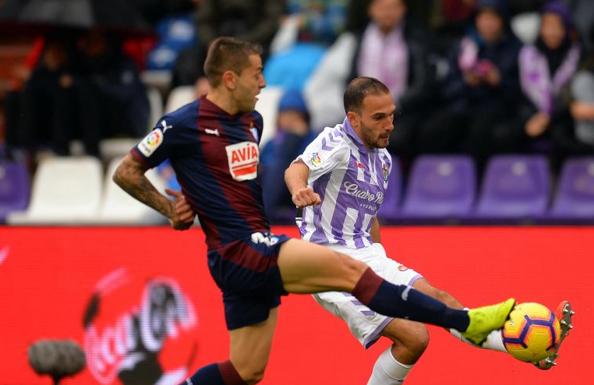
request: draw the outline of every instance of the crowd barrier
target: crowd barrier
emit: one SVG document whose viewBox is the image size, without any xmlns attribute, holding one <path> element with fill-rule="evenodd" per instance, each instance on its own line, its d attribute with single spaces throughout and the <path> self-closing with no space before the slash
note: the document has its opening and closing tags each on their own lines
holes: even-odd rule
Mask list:
<svg viewBox="0 0 594 385">
<path fill-rule="evenodd" d="M 0 227 L 0 385 L 50 385 L 50 379 L 36 375 L 27 363 L 27 346 L 42 338 L 71 339 L 79 343 L 87 354 L 87 368 L 77 376 L 63 381 L 63 385 L 110 384 L 177 384 L 202 364 L 225 359 L 228 348 L 220 295 L 208 272 L 202 233 L 197 229 L 178 233 L 164 227 L 146 228 Z M 584 385 L 594 383 L 588 369 L 592 355 L 594 304 L 591 297 L 594 290 L 594 228 L 510 227 L 385 227 L 381 239 L 392 257 L 422 273 L 433 284 L 447 290 L 468 306 L 487 304 L 513 295 L 520 301 L 538 301 L 552 308 L 563 298 L 571 299 L 576 310 L 575 329 L 561 352 L 559 367 L 543 372 L 501 353 L 482 351 L 458 342 L 437 327 L 430 327 L 431 344 L 408 378 L 406 385 Z M 345 325 L 320 308 L 309 295 L 283 297 L 278 326 L 264 385 L 364 385 L 377 355 L 389 345 L 382 340 L 366 351 L 350 336 Z M 295 229 L 286 227 L 274 231 L 295 235 Z"/>
</svg>

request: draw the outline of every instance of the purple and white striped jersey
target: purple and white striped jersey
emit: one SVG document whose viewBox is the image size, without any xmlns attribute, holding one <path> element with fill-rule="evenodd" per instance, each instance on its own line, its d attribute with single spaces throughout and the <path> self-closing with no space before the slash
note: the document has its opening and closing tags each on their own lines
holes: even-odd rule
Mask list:
<svg viewBox="0 0 594 385">
<path fill-rule="evenodd" d="M 392 164 L 390 155 L 386 149 L 368 149 L 354 131 L 346 118 L 343 123 L 332 127 L 326 127 L 298 158 L 309 167 L 309 176 L 308 183 L 320 196 L 322 201 L 320 205 L 306 207 L 303 211 L 303 219 L 299 229 L 304 240 L 320 244 L 338 244 L 357 249 L 369 246 L 373 243 L 370 234 L 371 223 L 384 199 Z"/>
</svg>

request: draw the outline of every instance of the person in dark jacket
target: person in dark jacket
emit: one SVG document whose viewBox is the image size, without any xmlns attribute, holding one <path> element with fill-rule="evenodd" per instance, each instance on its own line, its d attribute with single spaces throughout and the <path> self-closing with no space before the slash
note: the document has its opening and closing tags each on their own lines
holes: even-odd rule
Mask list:
<svg viewBox="0 0 594 385">
<path fill-rule="evenodd" d="M 54 33 L 46 37 L 40 59 L 26 83 L 20 96 L 20 105 L 21 109 L 20 118 L 10 129 L 8 138 L 16 138 L 15 143 L 8 143 L 29 151 L 32 156 L 37 150 L 46 148 L 59 155 L 67 155 L 69 151 L 69 141 L 77 130 L 76 111 L 75 103 L 76 99 L 75 89 L 77 81 L 77 67 L 75 61 L 75 48 L 74 39 L 62 33 Z"/>
<path fill-rule="evenodd" d="M 220 36 L 231 36 L 259 44 L 264 48 L 263 59 L 267 57 L 270 44 L 280 25 L 280 19 L 284 10 L 283 2 L 276 0 L 202 0 L 197 7 L 196 19 L 198 38 L 198 44 L 181 52 L 174 69 L 172 86 L 189 85 L 195 85 L 197 97 L 208 92 L 208 85 L 202 68 L 210 42 Z"/>
<path fill-rule="evenodd" d="M 441 91 L 443 101 L 442 108 L 423 125 L 419 139 L 419 145 L 423 152 L 438 153 L 464 152 L 473 155 L 481 166 L 489 155 L 494 152 L 504 151 L 509 147 L 513 131 L 513 122 L 510 117 L 514 116 L 520 92 L 518 78 L 518 52 L 521 45 L 509 28 L 507 6 L 503 0 L 480 0 L 475 18 L 475 29 L 459 42 L 450 61 L 450 72 L 443 84 Z"/>
<path fill-rule="evenodd" d="M 359 76 L 370 76 L 378 79 L 387 85 L 396 102 L 399 112 L 396 122 L 396 128 L 391 135 L 388 150 L 401 158 L 405 165 L 415 156 L 415 133 L 419 124 L 430 111 L 431 100 L 435 83 L 435 76 L 428 57 L 429 45 L 427 33 L 407 17 L 407 4 L 405 0 L 373 0 L 368 9 L 371 20 L 363 30 L 355 34 L 356 42 L 349 80 Z"/>
<path fill-rule="evenodd" d="M 294 223 L 295 213 L 295 208 L 285 184 L 278 182 L 284 180 L 284 172 L 294 159 L 304 151 L 307 146 L 316 136 L 311 129 L 309 111 L 301 92 L 297 90 L 286 90 L 279 102 L 277 122 L 278 129 L 274 137 L 264 146 L 260 156 L 260 170 L 262 177 L 262 184 L 266 187 L 263 192 L 264 207 L 268 218 L 274 223 Z"/>
<path fill-rule="evenodd" d="M 118 36 L 91 30 L 81 41 L 81 63 L 82 71 L 78 89 L 78 101 L 80 108 L 80 114 L 83 143 L 88 154 L 99 155 L 99 141 L 103 138 L 122 136 L 129 137 L 141 137 L 146 134 L 148 126 L 148 118 L 150 110 L 146 90 L 140 78 L 139 72 L 132 60 L 123 54 L 120 40 Z"/>
<path fill-rule="evenodd" d="M 572 130 L 573 124 L 569 106 L 569 90 L 572 79 L 577 70 L 580 58 L 580 48 L 570 12 L 566 5 L 559 1 L 552 1 L 545 5 L 541 12 L 541 22 L 539 34 L 536 43 L 532 45 L 526 45 L 522 48 L 519 58 L 520 78 L 524 98 L 519 112 L 520 128 L 522 143 L 527 151 L 537 151 L 544 152 L 555 151 L 555 138 L 564 135 Z"/>
</svg>

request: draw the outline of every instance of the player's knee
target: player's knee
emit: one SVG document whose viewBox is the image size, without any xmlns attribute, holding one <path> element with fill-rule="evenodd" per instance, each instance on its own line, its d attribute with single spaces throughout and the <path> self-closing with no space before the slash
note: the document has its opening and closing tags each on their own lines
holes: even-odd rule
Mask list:
<svg viewBox="0 0 594 385">
<path fill-rule="evenodd" d="M 399 357 L 406 364 L 414 363 L 420 358 L 428 346 L 430 339 L 428 331 L 424 324 L 410 322 L 405 326 L 406 332 L 404 333 L 400 328 L 396 335 L 391 333 L 384 334 L 394 342 Z"/>
<path fill-rule="evenodd" d="M 424 325 L 420 325 L 422 326 L 417 330 L 411 349 L 414 353 L 420 357 L 424 352 L 428 346 L 430 340 L 429 333 L 427 329 Z"/>
<path fill-rule="evenodd" d="M 362 275 L 368 267 L 365 263 L 354 259 L 348 256 L 343 254 L 339 254 L 341 263 L 345 274 L 349 282 L 347 289 L 351 289 L 355 287 L 356 284 L 359 280 Z"/>
<path fill-rule="evenodd" d="M 256 384 L 261 381 L 264 377 L 264 369 L 261 370 L 259 370 L 248 373 L 247 378 L 242 379 L 249 385 L 253 385 Z"/>
<path fill-rule="evenodd" d="M 259 383 L 264 377 L 265 372 L 265 368 L 264 367 L 260 368 L 257 368 L 253 367 L 255 368 L 250 368 L 250 369 L 243 372 L 241 377 L 247 384 L 252 385 Z"/>
</svg>

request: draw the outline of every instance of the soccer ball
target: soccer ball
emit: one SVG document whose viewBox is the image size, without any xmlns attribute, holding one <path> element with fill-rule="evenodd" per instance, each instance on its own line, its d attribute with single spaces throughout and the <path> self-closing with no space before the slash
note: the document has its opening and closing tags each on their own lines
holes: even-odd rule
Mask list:
<svg viewBox="0 0 594 385">
<path fill-rule="evenodd" d="M 536 303 L 523 303 L 515 306 L 510 314 L 509 319 L 504 325 L 502 333 L 504 346 L 512 356 L 522 361 L 531 362 L 537 362 L 547 357 L 551 350 L 559 343 L 561 331 L 559 321 L 553 312 L 543 305 Z"/>
</svg>

